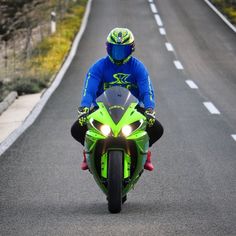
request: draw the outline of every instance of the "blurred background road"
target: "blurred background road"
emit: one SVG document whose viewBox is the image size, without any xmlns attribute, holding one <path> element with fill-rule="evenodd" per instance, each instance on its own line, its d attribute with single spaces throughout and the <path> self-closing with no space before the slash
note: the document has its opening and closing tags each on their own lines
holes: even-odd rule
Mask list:
<svg viewBox="0 0 236 236">
<path fill-rule="evenodd" d="M 89 21 L 75 57 L 60 86 L 53 95 L 36 121 L 0 158 L 0 235 L 232 235 L 236 235 L 236 142 L 232 135 L 236 134 L 236 36 L 203 1 L 187 0 L 161 0 L 156 1 L 138 0 L 108 0 L 95 0 L 92 5 Z M 134 190 L 128 196 L 128 201 L 124 204 L 121 214 L 115 215 L 108 214 L 106 198 L 98 188 L 89 172 L 80 172 L 80 163 L 82 159 L 82 148 L 70 135 L 70 126 L 76 118 L 76 110 L 80 100 L 84 77 L 89 66 L 105 54 L 105 40 L 110 30 L 116 26 L 127 27 L 133 31 L 136 39 L 136 49 L 135 56 L 142 60 L 149 70 L 156 94 L 157 116 L 165 128 L 165 133 L 162 139 L 152 148 L 153 162 L 156 168 L 154 172 L 145 172 Z"/>
</svg>

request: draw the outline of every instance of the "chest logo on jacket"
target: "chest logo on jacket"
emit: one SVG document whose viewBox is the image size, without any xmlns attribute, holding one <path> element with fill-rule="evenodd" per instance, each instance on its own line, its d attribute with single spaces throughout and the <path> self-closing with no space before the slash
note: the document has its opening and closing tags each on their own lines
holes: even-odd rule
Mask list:
<svg viewBox="0 0 236 236">
<path fill-rule="evenodd" d="M 105 90 L 111 87 L 115 86 L 119 86 L 124 87 L 128 89 L 131 89 L 132 87 L 136 88 L 137 87 L 136 85 L 131 83 L 132 82 L 127 81 L 128 77 L 132 74 L 117 73 L 112 75 L 115 80 L 111 82 L 105 82 L 104 85 L 104 90 Z"/>
</svg>

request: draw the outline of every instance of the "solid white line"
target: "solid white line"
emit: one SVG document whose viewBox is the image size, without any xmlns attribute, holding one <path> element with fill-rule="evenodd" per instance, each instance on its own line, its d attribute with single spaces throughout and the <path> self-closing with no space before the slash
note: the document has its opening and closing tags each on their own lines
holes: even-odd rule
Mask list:
<svg viewBox="0 0 236 236">
<path fill-rule="evenodd" d="M 178 70 L 183 70 L 184 68 L 180 61 L 175 60 L 174 63 L 174 64 Z"/>
<path fill-rule="evenodd" d="M 157 14 L 153 15 L 155 16 L 155 20 L 156 20 L 158 26 L 163 26 L 163 23 L 159 15 Z"/>
<path fill-rule="evenodd" d="M 47 89 L 38 103 L 34 108 L 30 114 L 26 119 L 21 126 L 11 133 L 0 145 L 0 156 L 10 147 L 23 132 L 31 126 L 39 115 L 49 99 L 53 93 L 59 85 L 63 78 L 73 59 L 75 55 L 80 41 L 87 25 L 87 23 L 91 8 L 92 0 L 89 0 L 87 4 L 85 13 L 82 22 L 80 29 L 78 33 L 75 38 L 70 51 L 67 58 L 64 63 L 57 75 L 51 86 Z"/>
<path fill-rule="evenodd" d="M 166 32 L 164 28 L 159 28 L 159 31 L 161 35 L 166 35 Z"/>
<path fill-rule="evenodd" d="M 151 3 L 150 5 L 151 9 L 154 14 L 158 12 L 156 7 L 154 3 Z"/>
<path fill-rule="evenodd" d="M 236 141 L 236 134 L 233 134 L 231 135 L 234 140 Z"/>
<path fill-rule="evenodd" d="M 173 44 L 168 43 L 167 41 L 165 44 L 165 45 L 168 51 L 174 51 L 174 49 L 172 45 Z"/>
<path fill-rule="evenodd" d="M 230 22 L 229 21 L 224 15 L 220 12 L 219 11 L 210 1 L 206 0 L 204 0 L 213 11 L 227 24 L 236 34 L 236 27 Z"/>
<path fill-rule="evenodd" d="M 148 0 L 149 3 L 152 3 L 154 1 L 152 0 Z"/>
<path fill-rule="evenodd" d="M 203 103 L 204 105 L 208 110 L 211 114 L 220 114 L 219 110 L 215 107 L 213 103 L 209 102 L 205 102 Z"/>
<path fill-rule="evenodd" d="M 198 86 L 191 80 L 187 80 L 185 81 L 191 89 L 198 89 Z"/>
</svg>

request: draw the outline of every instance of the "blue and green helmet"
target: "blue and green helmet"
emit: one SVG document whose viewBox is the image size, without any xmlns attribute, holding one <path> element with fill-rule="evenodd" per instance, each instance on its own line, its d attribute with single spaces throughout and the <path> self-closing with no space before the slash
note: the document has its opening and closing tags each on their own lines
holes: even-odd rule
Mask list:
<svg viewBox="0 0 236 236">
<path fill-rule="evenodd" d="M 125 28 L 116 28 L 112 29 L 107 38 L 106 47 L 107 45 L 107 52 L 112 62 L 119 65 L 122 64 L 126 63 L 130 58 L 135 49 L 134 38 L 133 34 L 129 29 Z"/>
</svg>

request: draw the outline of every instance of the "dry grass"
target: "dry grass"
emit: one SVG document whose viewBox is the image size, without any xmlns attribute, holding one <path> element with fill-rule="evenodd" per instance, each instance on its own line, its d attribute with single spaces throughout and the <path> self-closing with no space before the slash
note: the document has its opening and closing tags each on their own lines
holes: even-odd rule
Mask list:
<svg viewBox="0 0 236 236">
<path fill-rule="evenodd" d="M 226 0 L 211 0 L 214 5 L 232 22 L 232 24 L 236 25 L 236 3 L 232 3 L 232 1 Z"/>
</svg>

